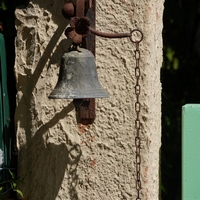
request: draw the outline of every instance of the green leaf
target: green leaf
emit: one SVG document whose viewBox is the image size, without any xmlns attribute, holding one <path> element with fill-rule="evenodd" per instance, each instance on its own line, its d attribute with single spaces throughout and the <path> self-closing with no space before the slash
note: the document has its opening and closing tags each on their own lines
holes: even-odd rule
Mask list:
<svg viewBox="0 0 200 200">
<path fill-rule="evenodd" d="M 1 7 L 3 10 L 7 10 L 7 7 L 4 1 L 3 1 L 1 5 Z"/>
<path fill-rule="evenodd" d="M 12 188 L 14 189 L 18 186 L 17 185 L 14 181 L 12 184 Z"/>
<path fill-rule="evenodd" d="M 178 70 L 179 68 L 179 62 L 178 58 L 174 58 L 173 64 L 173 68 L 174 70 Z"/>
<path fill-rule="evenodd" d="M 16 192 L 17 192 L 18 195 L 22 198 L 24 198 L 23 195 L 22 191 L 21 191 L 17 189 L 12 190 Z"/>
<path fill-rule="evenodd" d="M 175 52 L 172 48 L 168 47 L 166 50 L 166 56 L 169 61 L 172 62 L 174 58 Z"/>
<path fill-rule="evenodd" d="M 15 179 L 15 177 L 14 173 L 9 170 L 10 176 L 11 174 L 12 179 Z"/>
</svg>

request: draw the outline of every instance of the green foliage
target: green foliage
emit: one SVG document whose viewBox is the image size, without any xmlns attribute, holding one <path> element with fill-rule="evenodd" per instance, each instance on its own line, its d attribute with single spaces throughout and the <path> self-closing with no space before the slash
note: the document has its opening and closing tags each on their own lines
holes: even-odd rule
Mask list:
<svg viewBox="0 0 200 200">
<path fill-rule="evenodd" d="M 20 198 L 23 199 L 23 195 L 22 191 L 18 189 L 20 183 L 22 183 L 22 180 L 21 179 L 17 179 L 14 173 L 10 170 L 7 171 L 9 171 L 10 179 L 2 182 L 0 184 L 0 197 L 3 198 L 10 190 L 17 193 Z M 8 188 L 10 189 L 5 189 Z"/>
<path fill-rule="evenodd" d="M 6 1 L 2 1 L 0 5 L 0 9 L 7 10 L 7 6 L 5 2 Z"/>
<path fill-rule="evenodd" d="M 15 191 L 22 199 L 23 197 L 23 195 L 22 190 L 21 192 L 18 188 L 17 190 L 18 184 L 19 182 L 20 184 L 21 180 L 16 179 L 15 174 L 14 176 L 14 172 L 13 174 L 9 169 L 9 172 L 11 176 L 11 178 L 12 178 L 10 182 L 9 182 L 13 191 Z"/>
<path fill-rule="evenodd" d="M 17 6 L 22 5 L 27 6 L 29 2 L 29 0 L 0 0 L 0 9 L 5 10 L 11 9 L 15 9 Z"/>
<path fill-rule="evenodd" d="M 175 51 L 170 47 L 166 47 L 165 52 L 166 56 L 165 65 L 167 66 L 165 66 L 168 70 L 172 69 L 173 70 L 178 70 L 180 66 L 179 65 L 179 60 L 177 56 L 176 58 Z"/>
</svg>

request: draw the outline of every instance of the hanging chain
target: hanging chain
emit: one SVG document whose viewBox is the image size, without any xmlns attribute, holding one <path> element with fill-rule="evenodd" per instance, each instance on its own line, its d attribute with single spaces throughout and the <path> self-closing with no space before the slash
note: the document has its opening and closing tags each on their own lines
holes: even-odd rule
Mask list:
<svg viewBox="0 0 200 200">
<path fill-rule="evenodd" d="M 140 199 L 141 182 L 140 178 L 141 172 L 141 160 L 140 149 L 141 145 L 140 130 L 141 124 L 139 116 L 141 108 L 141 105 L 139 101 L 140 89 L 139 81 L 140 75 L 140 70 L 139 66 L 140 56 L 139 43 L 136 43 L 135 58 L 136 62 L 135 73 L 136 80 L 135 91 L 136 98 L 135 107 L 136 116 L 135 123 L 136 135 L 135 139 L 136 155 L 136 184 L 137 196 L 136 200 L 140 200 L 141 198 Z"/>
<path fill-rule="evenodd" d="M 135 72 L 136 83 L 135 86 L 135 93 L 136 97 L 135 108 L 136 115 L 135 124 L 136 133 L 135 140 L 135 145 L 136 151 L 135 149 L 136 159 L 136 187 L 137 195 L 136 200 L 141 200 L 140 193 L 142 187 L 141 186 L 141 155 L 140 151 L 141 147 L 141 140 L 140 136 L 141 128 L 140 113 L 141 109 L 141 105 L 139 97 L 140 97 L 141 88 L 139 83 L 140 75 L 141 75 L 140 68 L 140 52 L 139 45 L 140 43 L 143 39 L 143 35 L 141 31 L 137 29 L 136 29 L 131 32 L 132 36 L 133 34 L 138 38 L 138 33 L 140 38 L 139 39 L 133 39 L 131 36 L 130 38 L 133 44 L 134 43 L 136 46 L 135 52 L 134 50 L 135 55 L 134 55 L 136 63 Z"/>
</svg>

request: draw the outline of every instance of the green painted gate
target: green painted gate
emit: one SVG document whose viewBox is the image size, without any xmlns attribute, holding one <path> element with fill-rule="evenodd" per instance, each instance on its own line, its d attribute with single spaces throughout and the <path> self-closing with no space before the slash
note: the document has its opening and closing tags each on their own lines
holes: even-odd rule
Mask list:
<svg viewBox="0 0 200 200">
<path fill-rule="evenodd" d="M 200 104 L 188 104 L 184 106 L 183 105 L 182 112 L 182 200 L 200 200 Z"/>
<path fill-rule="evenodd" d="M 0 154 L 0 164 L 3 159 L 3 163 L 0 167 L 1 168 L 0 175 L 0 182 L 4 180 L 5 180 L 5 170 L 2 170 L 2 168 L 7 167 L 9 167 L 10 157 L 11 156 L 9 152 L 10 152 L 9 147 L 10 149 L 9 130 L 10 115 L 9 110 L 9 102 L 7 88 L 7 73 L 6 58 L 5 43 L 3 35 L 0 32 L 0 77 L 1 75 L 0 84 L 0 150 L 2 151 L 3 155 Z"/>
</svg>

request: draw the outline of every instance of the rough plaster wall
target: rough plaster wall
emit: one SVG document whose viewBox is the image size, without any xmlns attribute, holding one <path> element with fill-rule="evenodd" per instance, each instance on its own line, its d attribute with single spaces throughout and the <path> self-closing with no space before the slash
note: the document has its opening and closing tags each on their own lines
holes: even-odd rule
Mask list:
<svg viewBox="0 0 200 200">
<path fill-rule="evenodd" d="M 16 124 L 19 154 L 19 176 L 24 179 L 24 183 L 21 187 L 26 200 L 57 200 L 62 199 L 99 200 L 103 199 L 108 200 L 135 199 L 136 195 L 135 184 L 135 147 L 134 142 L 135 132 L 134 123 L 135 117 L 134 104 L 135 100 L 134 87 L 135 82 L 134 73 L 135 62 L 134 57 L 134 46 L 129 39 L 104 39 L 97 37 L 96 44 L 96 60 L 98 73 L 100 81 L 110 94 L 110 99 L 98 99 L 96 103 L 97 116 L 94 124 L 87 127 L 77 124 L 74 107 L 70 100 L 51 100 L 47 97 L 56 84 L 61 56 L 70 44 L 62 33 L 69 22 L 62 17 L 60 10 L 63 4 L 63 0 L 50 0 L 46 1 L 32 0 L 26 10 L 16 9 L 16 25 L 18 33 L 16 41 L 16 63 L 15 67 L 18 93 L 17 98 Z M 142 166 L 141 170 L 142 176 L 142 199 L 157 200 L 159 191 L 159 152 L 161 136 L 161 98 L 160 69 L 162 62 L 162 25 L 163 1 L 155 0 L 111 0 L 107 1 L 97 1 L 97 29 L 107 32 L 127 32 L 136 27 L 142 30 L 145 38 L 141 44 L 141 93 L 140 98 L 142 105 L 141 115 L 142 125 Z"/>
</svg>

